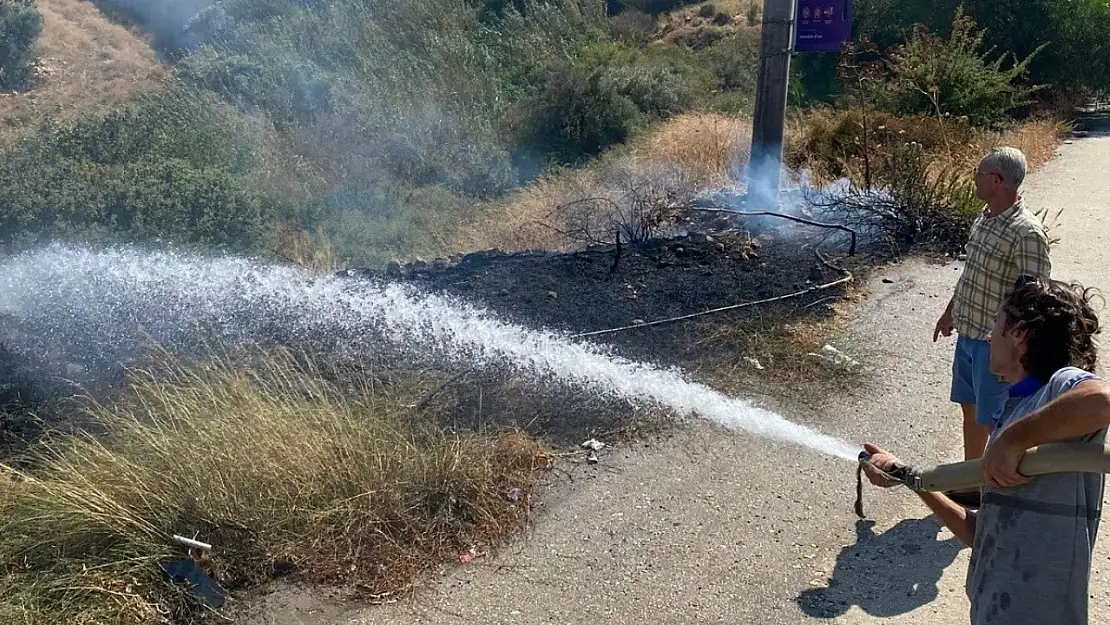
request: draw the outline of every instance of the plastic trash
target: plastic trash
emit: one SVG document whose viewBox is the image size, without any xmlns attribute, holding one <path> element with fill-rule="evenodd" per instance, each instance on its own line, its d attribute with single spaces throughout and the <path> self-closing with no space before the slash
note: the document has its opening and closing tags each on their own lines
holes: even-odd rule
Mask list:
<svg viewBox="0 0 1110 625">
<path fill-rule="evenodd" d="M 832 366 L 843 369 L 855 369 L 859 367 L 860 363 L 830 345 L 824 345 L 819 353 L 811 353 L 808 355 L 822 360 Z"/>
<path fill-rule="evenodd" d="M 189 592 L 200 600 L 208 607 L 214 609 L 220 608 L 225 603 L 228 592 L 204 572 L 194 560 L 188 559 L 175 560 L 163 562 L 158 565 L 166 575 L 174 582 L 186 582 L 189 586 Z"/>
<path fill-rule="evenodd" d="M 581 444 L 582 448 L 591 450 L 596 452 L 601 450 L 607 447 L 606 443 L 599 441 L 595 439 L 589 439 Z"/>
</svg>

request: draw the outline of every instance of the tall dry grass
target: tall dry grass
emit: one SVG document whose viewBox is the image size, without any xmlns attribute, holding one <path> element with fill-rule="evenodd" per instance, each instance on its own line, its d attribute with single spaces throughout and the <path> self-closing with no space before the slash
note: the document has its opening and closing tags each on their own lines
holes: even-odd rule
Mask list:
<svg viewBox="0 0 1110 625">
<path fill-rule="evenodd" d="M 452 434 L 401 406 L 407 394 L 364 377 L 330 384 L 313 364 L 286 352 L 254 353 L 189 366 L 165 359 L 155 370 L 134 371 L 123 396 L 111 404 L 90 404 L 86 417 L 99 434 L 53 434 L 28 453 L 29 470 L 4 467 L 0 487 L 0 623 L 112 623 L 126 625 L 164 623 L 168 615 L 189 613 L 184 595 L 161 579 L 157 562 L 181 555 L 170 543 L 171 534 L 194 536 L 215 546 L 204 567 L 232 588 L 267 579 L 277 571 L 294 570 L 311 580 L 357 582 L 371 592 L 396 591 L 427 566 L 454 558 L 472 545 L 493 544 L 521 526 L 528 513 L 527 497 L 548 460 L 540 446 L 518 434 Z M 511 488 L 521 489 L 517 501 L 506 496 Z"/>
<path fill-rule="evenodd" d="M 159 61 L 147 42 L 124 27 L 111 22 L 90 2 L 83 0 L 37 0 L 37 8 L 43 17 L 43 30 L 36 45 L 38 60 L 38 77 L 31 91 L 15 94 L 0 94 L 0 144 L 33 128 L 44 119 L 71 119 L 87 112 L 103 111 L 130 101 L 136 96 L 159 88 L 170 77 L 169 69 Z"/>
<path fill-rule="evenodd" d="M 574 203 L 593 198 L 600 198 L 619 206 L 627 205 L 627 195 L 652 186 L 653 193 L 661 186 L 685 196 L 729 183 L 746 163 L 750 145 L 750 120 L 710 113 L 694 113 L 670 119 L 628 145 L 604 155 L 588 168 L 558 172 L 545 176 L 502 200 L 488 204 L 481 212 L 481 218 L 461 228 L 445 245 L 452 253 L 494 248 L 510 251 L 541 249 L 563 251 L 579 246 L 582 242 L 567 233 L 576 225 L 567 221 L 568 209 Z"/>
<path fill-rule="evenodd" d="M 954 171 L 970 173 L 986 153 L 996 146 L 1014 146 L 1025 152 L 1031 167 L 1038 167 L 1051 158 L 1059 142 L 1063 129 L 1060 123 L 1046 118 L 1037 118 L 1013 124 L 1001 130 L 989 131 L 975 128 L 960 120 L 918 116 L 898 117 L 887 113 L 854 108 L 845 110 L 815 109 L 790 116 L 787 123 L 784 161 L 795 171 L 807 171 L 816 182 L 827 183 L 842 176 L 862 181 L 865 152 L 871 157 L 873 164 L 899 145 L 913 142 L 930 155 L 933 171 Z"/>
</svg>

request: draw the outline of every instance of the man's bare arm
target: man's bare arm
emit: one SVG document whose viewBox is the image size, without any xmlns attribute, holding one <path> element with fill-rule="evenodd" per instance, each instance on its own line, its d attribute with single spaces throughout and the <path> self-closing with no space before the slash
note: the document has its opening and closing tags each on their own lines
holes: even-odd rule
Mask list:
<svg viewBox="0 0 1110 625">
<path fill-rule="evenodd" d="M 959 505 L 943 494 L 928 492 L 923 492 L 918 495 L 935 515 L 939 521 L 967 546 L 971 548 L 974 538 L 976 523 L 976 518 L 968 513 L 966 509 Z"/>
<path fill-rule="evenodd" d="M 1063 441 L 1088 435 L 1110 425 L 1110 383 L 1096 378 L 1081 382 L 1049 403 L 1004 429 L 987 449 L 981 461 L 984 479 L 988 485 L 999 487 L 1014 487 L 1028 482 L 1032 479 L 1019 473 L 1017 468 L 1027 449 L 1044 444 Z"/>
<path fill-rule="evenodd" d="M 1095 432 L 1110 425 L 1110 383 L 1100 379 L 1089 379 L 1081 382 L 1049 403 L 1012 424 L 1000 433 L 998 439 L 1005 444 L 1025 450 L 1039 445 L 1081 437 Z"/>
</svg>

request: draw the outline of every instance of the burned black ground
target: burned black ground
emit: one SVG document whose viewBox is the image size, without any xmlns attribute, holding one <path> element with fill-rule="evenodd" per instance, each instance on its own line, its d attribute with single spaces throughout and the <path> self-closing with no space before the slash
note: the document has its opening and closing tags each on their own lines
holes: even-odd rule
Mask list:
<svg viewBox="0 0 1110 625">
<path fill-rule="evenodd" d="M 377 271 L 359 270 L 350 275 L 381 279 L 401 279 L 426 291 L 447 294 L 490 311 L 506 321 L 562 333 L 570 337 L 603 345 L 614 355 L 667 367 L 702 368 L 708 363 L 739 360 L 745 356 L 738 345 L 714 340 L 707 329 L 716 324 L 743 323 L 757 317 L 764 323 L 818 323 L 832 314 L 832 306 L 851 288 L 848 284 L 816 289 L 845 277 L 845 270 L 860 274 L 873 259 L 846 256 L 846 248 L 788 223 L 760 229 L 757 237 L 734 218 L 688 220 L 682 234 L 629 244 L 593 247 L 572 253 L 535 252 L 507 254 L 494 250 L 470 254 L 452 263 L 445 261 L 419 262 Z M 525 386 L 503 372 L 459 370 L 436 392 L 452 402 L 447 414 L 452 427 L 519 427 L 558 444 L 572 444 L 588 437 L 659 425 L 660 414 L 622 402 L 605 401 L 559 385 Z M 686 320 L 578 338 L 579 334 L 630 326 L 798 293 L 797 297 Z"/>
<path fill-rule="evenodd" d="M 595 247 L 572 253 L 528 253 L 504 254 L 495 250 L 467 255 L 455 264 L 421 263 L 400 268 L 407 281 L 430 291 L 448 293 L 487 308 L 508 321 L 572 334 L 587 333 L 675 317 L 727 306 L 793 294 L 836 281 L 844 275 L 830 264 L 857 271 L 864 265 L 861 257 L 849 258 L 835 245 L 821 246 L 821 242 L 792 226 L 766 230 L 756 238 L 734 222 L 716 220 L 694 223 L 700 229 L 680 235 L 624 245 Z M 680 322 L 621 331 L 584 339 L 609 345 L 621 356 L 667 365 L 682 365 L 705 356 L 706 345 L 698 340 L 698 323 Z M 844 285 L 825 290 L 815 290 L 796 298 L 715 315 L 721 323 L 753 314 L 773 314 L 788 318 L 826 314 L 833 299 L 846 293 Z M 822 263 L 814 252 L 819 246 L 829 264 Z"/>
</svg>

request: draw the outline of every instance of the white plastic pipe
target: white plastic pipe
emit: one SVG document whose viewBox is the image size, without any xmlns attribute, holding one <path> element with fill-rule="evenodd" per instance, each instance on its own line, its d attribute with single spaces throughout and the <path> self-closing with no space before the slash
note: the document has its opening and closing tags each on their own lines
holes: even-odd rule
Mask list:
<svg viewBox="0 0 1110 625">
<path fill-rule="evenodd" d="M 213 547 L 209 544 L 178 535 L 173 535 L 172 540 L 176 543 L 187 547 L 204 551 L 211 551 Z"/>
</svg>

